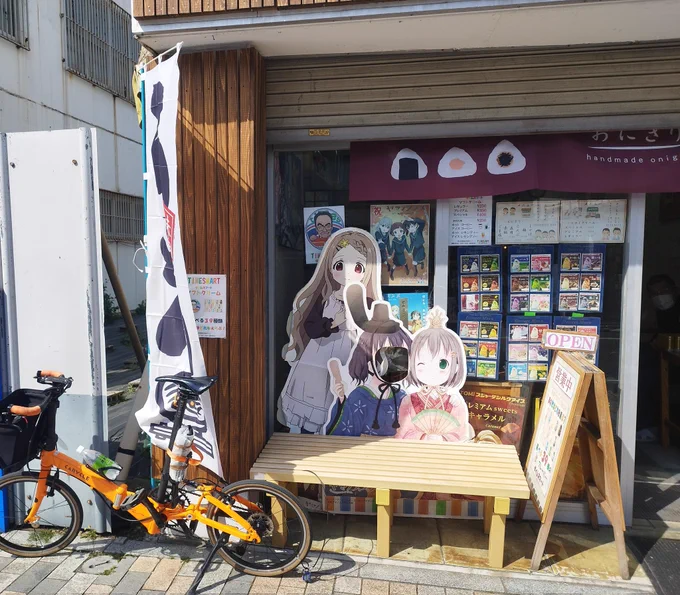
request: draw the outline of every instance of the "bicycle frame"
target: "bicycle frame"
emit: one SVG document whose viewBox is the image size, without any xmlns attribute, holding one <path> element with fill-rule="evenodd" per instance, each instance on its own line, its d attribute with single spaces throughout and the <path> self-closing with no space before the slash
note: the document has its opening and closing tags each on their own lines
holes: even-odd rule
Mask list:
<svg viewBox="0 0 680 595">
<path fill-rule="evenodd" d="M 196 488 L 199 494 L 198 501 L 187 506 L 178 505 L 173 507 L 148 498 L 151 505 L 169 521 L 186 520 L 194 520 L 245 541 L 260 543 L 261 539 L 257 533 L 246 520 L 232 510 L 231 505 L 214 497 L 211 493 L 216 487 L 203 485 Z M 57 469 L 87 485 L 112 503 L 113 510 L 119 510 L 121 502 L 132 493 L 127 488 L 126 484 L 117 484 L 100 475 L 85 465 L 66 455 L 55 450 L 43 450 L 40 458 L 41 467 L 33 504 L 24 521 L 27 525 L 39 521 L 39 508 L 48 491 L 48 479 L 53 468 Z M 144 526 L 149 534 L 158 534 L 161 530 L 154 521 L 146 507 L 140 503 L 126 511 Z M 206 517 L 207 506 L 204 501 L 215 506 L 236 522 L 240 529 L 214 521 Z M 255 512 L 261 510 L 257 506 L 239 498 L 239 502 Z"/>
</svg>

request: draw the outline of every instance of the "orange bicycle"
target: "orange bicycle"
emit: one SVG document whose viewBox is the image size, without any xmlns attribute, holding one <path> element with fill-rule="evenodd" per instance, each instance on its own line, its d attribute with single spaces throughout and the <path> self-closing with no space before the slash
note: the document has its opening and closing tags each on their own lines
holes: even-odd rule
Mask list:
<svg viewBox="0 0 680 595">
<path fill-rule="evenodd" d="M 159 486 L 156 490 L 142 489 L 132 493 L 126 484 L 113 482 L 86 465 L 57 451 L 56 417 L 60 396 L 72 385 L 72 379 L 55 372 L 41 371 L 35 376 L 39 384 L 49 385 L 45 391 L 22 389 L 15 391 L 0 403 L 0 467 L 5 474 L 0 481 L 0 549 L 17 556 L 36 557 L 55 553 L 69 545 L 81 529 L 84 512 L 75 492 L 59 478 L 61 473 L 80 480 L 101 496 L 115 514 L 128 515 L 143 525 L 150 534 L 157 534 L 167 527 L 177 528 L 187 535 L 194 535 L 199 523 L 207 526 L 208 537 L 213 547 L 192 585 L 192 593 L 216 553 L 238 570 L 257 576 L 279 576 L 295 568 L 304 560 L 311 546 L 311 529 L 308 515 L 291 492 L 277 485 L 262 481 L 246 480 L 228 484 L 199 483 L 187 480 L 175 482 L 170 475 L 170 457 L 166 455 Z M 177 385 L 176 411 L 167 452 L 171 454 L 187 405 L 215 383 L 215 377 L 200 378 L 169 376 L 159 378 L 158 382 L 171 382 Z M 40 458 L 40 472 L 21 471 L 32 459 Z"/>
</svg>

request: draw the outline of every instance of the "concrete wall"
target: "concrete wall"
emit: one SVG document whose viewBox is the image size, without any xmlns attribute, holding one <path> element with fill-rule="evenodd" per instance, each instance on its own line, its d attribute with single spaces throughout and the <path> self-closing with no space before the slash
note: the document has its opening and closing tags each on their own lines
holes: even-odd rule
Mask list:
<svg viewBox="0 0 680 595">
<path fill-rule="evenodd" d="M 134 106 L 123 100 L 65 70 L 62 61 L 64 41 L 61 13 L 61 0 L 29 0 L 28 5 L 28 33 L 30 51 L 19 47 L 0 37 L 0 131 L 9 132 L 69 129 L 86 126 L 97 128 L 100 189 L 142 197 L 142 158 L 141 135 Z M 130 263 L 136 246 L 112 241 L 111 248 L 117 260 L 118 269 L 129 304 L 133 308 L 145 298 L 144 277 Z M 115 0 L 119 5 L 129 12 L 131 7 L 131 0 Z"/>
<path fill-rule="evenodd" d="M 109 247 L 113 256 L 118 272 L 130 309 L 136 308 L 140 303 L 146 299 L 145 286 L 145 274 L 140 272 L 132 263 L 135 252 L 140 247 L 139 243 L 134 244 L 130 242 L 116 241 L 110 241 Z M 104 275 L 106 291 L 113 296 L 113 290 L 106 270 L 104 267 Z M 144 267 L 144 254 L 140 251 L 135 260 L 138 266 L 143 269 Z"/>
</svg>

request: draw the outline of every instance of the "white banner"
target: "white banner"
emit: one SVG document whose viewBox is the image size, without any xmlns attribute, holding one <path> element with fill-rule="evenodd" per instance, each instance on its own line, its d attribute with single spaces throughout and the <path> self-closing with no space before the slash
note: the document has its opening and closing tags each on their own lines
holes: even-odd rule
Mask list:
<svg viewBox="0 0 680 595">
<path fill-rule="evenodd" d="M 167 447 L 175 411 L 172 404 L 177 388 L 171 384 L 158 385 L 154 380 L 159 376 L 180 374 L 197 377 L 207 375 L 193 313 L 180 235 L 177 194 L 176 127 L 179 85 L 178 52 L 143 74 L 145 95 L 146 151 L 147 184 L 146 195 L 147 234 L 146 238 L 148 263 L 146 315 L 149 346 L 150 382 L 149 398 L 143 408 L 136 414 L 141 428 L 150 435 L 153 443 L 162 448 Z M 195 437 L 194 442 L 204 456 L 203 466 L 222 476 L 209 395 L 206 391 L 195 405 L 187 407 L 184 424 L 192 427 Z"/>
</svg>

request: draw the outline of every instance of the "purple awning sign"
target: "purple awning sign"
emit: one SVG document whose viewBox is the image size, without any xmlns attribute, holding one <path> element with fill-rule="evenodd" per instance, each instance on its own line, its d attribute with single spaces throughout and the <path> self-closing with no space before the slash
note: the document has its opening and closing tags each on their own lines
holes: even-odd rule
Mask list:
<svg viewBox="0 0 680 595">
<path fill-rule="evenodd" d="M 405 201 L 443 199 L 508 194 L 534 189 L 562 192 L 599 193 L 655 193 L 680 191 L 680 129 L 654 129 L 641 131 L 601 131 L 573 134 L 391 141 L 352 143 L 350 162 L 350 201 Z"/>
</svg>

